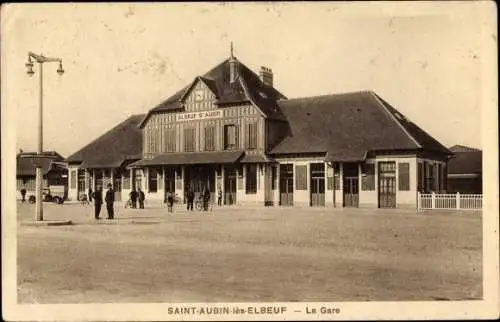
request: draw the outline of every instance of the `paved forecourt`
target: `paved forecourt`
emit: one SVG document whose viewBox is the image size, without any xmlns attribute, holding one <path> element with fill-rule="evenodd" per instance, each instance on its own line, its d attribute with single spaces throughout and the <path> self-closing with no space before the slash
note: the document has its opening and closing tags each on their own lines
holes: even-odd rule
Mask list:
<svg viewBox="0 0 500 322">
<path fill-rule="evenodd" d="M 481 212 L 419 212 L 406 210 L 342 209 L 214 207 L 211 213 L 194 212 L 187 214 L 183 206 L 170 214 L 160 205 L 147 204 L 145 209 L 125 209 L 121 203 L 116 205 L 115 221 L 93 220 L 93 207 L 79 204 L 45 205 L 45 218 L 51 220 L 71 219 L 73 226 L 46 227 L 18 226 L 18 300 L 23 303 L 160 302 L 334 301 L 395 300 L 478 299 L 482 297 Z M 18 207 L 18 221 L 32 220 L 34 209 L 32 205 L 23 204 Z M 105 207 L 100 215 L 106 217 Z"/>
</svg>

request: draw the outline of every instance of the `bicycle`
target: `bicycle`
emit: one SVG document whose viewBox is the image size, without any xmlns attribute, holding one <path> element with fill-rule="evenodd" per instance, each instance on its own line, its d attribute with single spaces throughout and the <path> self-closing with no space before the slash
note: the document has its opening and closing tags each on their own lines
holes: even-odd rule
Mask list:
<svg viewBox="0 0 500 322">
<path fill-rule="evenodd" d="M 79 200 L 81 204 L 81 205 L 86 206 L 90 205 L 90 203 L 86 194 L 81 194 L 79 198 Z"/>
<path fill-rule="evenodd" d="M 201 196 L 197 198 L 194 203 L 194 208 L 199 211 L 203 211 L 204 209 L 203 204 L 204 206 L 204 201 L 202 196 Z M 207 211 L 212 211 L 213 207 L 213 204 L 210 202 L 210 198 L 207 202 L 210 209 L 207 209 Z"/>
<path fill-rule="evenodd" d="M 130 199 L 128 199 L 124 205 L 124 207 L 125 209 L 130 208 L 132 208 L 132 200 Z"/>
</svg>

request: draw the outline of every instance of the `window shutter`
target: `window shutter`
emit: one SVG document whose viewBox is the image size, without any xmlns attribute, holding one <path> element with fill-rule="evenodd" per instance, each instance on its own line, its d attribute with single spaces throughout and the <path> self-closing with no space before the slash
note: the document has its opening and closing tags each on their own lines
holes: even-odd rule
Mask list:
<svg viewBox="0 0 500 322">
<path fill-rule="evenodd" d="M 239 149 L 240 145 L 240 137 L 239 133 L 240 131 L 240 127 L 239 125 L 235 125 L 235 149 Z"/>
<path fill-rule="evenodd" d="M 362 180 L 362 190 L 367 191 L 371 191 L 375 190 L 375 164 L 365 164 L 363 165 Z"/>
<path fill-rule="evenodd" d="M 305 165 L 297 165 L 296 168 L 296 190 L 307 190 L 307 166 Z"/>
<path fill-rule="evenodd" d="M 410 190 L 409 167 L 409 163 L 400 163 L 398 164 L 399 168 L 399 177 L 398 175 L 399 189 L 401 191 L 408 191 Z"/>
</svg>

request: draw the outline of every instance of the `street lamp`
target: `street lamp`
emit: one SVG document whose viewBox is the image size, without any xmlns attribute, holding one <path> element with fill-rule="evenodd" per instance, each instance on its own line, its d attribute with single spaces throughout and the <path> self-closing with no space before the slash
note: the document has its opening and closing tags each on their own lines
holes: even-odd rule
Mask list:
<svg viewBox="0 0 500 322">
<path fill-rule="evenodd" d="M 43 178 L 42 167 L 40 159 L 44 157 L 43 152 L 43 64 L 51 62 L 59 62 L 59 66 L 57 72 L 61 77 L 64 72 L 62 65 L 62 59 L 47 57 L 29 52 L 28 55 L 28 61 L 25 65 L 27 68 L 27 73 L 30 77 L 34 75 L 33 66 L 34 66 L 33 61 L 39 64 L 39 73 L 40 71 L 39 83 L 40 90 L 39 99 L 38 134 L 37 161 L 35 165 L 36 167 L 36 200 L 35 221 L 43 221 L 42 194 L 42 190 Z"/>
</svg>

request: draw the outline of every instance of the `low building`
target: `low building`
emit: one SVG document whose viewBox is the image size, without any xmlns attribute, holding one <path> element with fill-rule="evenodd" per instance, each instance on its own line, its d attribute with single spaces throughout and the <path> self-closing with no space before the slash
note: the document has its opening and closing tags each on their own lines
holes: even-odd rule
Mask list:
<svg viewBox="0 0 500 322">
<path fill-rule="evenodd" d="M 141 181 L 132 183 L 132 171 L 126 168 L 130 163 L 140 160 L 142 157 L 142 132 L 138 127 L 139 122 L 144 118 L 144 115 L 133 115 L 78 151 L 67 158 L 69 173 L 69 198 L 76 201 L 83 194 L 88 194 L 91 188 L 94 192 L 97 187 L 102 187 L 104 191 L 110 182 L 116 191 L 115 198 L 118 201 L 127 197 L 132 185 L 136 185 L 141 186 Z"/>
<path fill-rule="evenodd" d="M 138 116 L 133 116 L 134 122 L 125 122 L 106 135 L 115 138 L 105 145 L 100 138 L 68 159 L 72 168 L 69 178 L 81 178 L 83 189 L 86 182 L 94 186 L 97 181 L 87 180 L 85 173 L 102 178 L 110 178 L 123 199 L 129 189 L 123 189 L 124 181 L 132 187 L 142 186 L 148 199 L 162 201 L 169 190 L 183 197 L 189 188 L 198 194 L 206 187 L 215 195 L 221 188 L 225 205 L 240 204 L 287 206 L 365 207 L 417 207 L 417 192 L 443 191 L 446 183 L 446 167 L 450 151 L 372 91 L 368 91 L 303 98 L 289 99 L 273 87 L 273 71 L 263 66 L 258 75 L 232 56 L 204 74 L 197 77 L 189 84 L 152 109 L 138 122 Z M 98 162 L 92 153 L 85 154 L 86 149 L 100 155 L 104 152 L 111 162 Z M 80 190 L 77 186 L 70 183 L 70 194 Z M 134 132 L 131 140 L 125 133 Z"/>
<path fill-rule="evenodd" d="M 67 187 L 67 170 L 64 163 L 64 159 L 61 155 L 54 151 L 45 151 L 42 158 L 38 157 L 37 152 L 24 152 L 21 150 L 16 157 L 16 164 L 17 198 L 21 199 L 20 189 L 25 188 L 27 192 L 27 196 L 36 194 L 36 167 L 38 163 L 41 164 L 43 176 L 43 189 L 47 190 L 51 186 L 62 186 Z"/>
<path fill-rule="evenodd" d="M 451 193 L 478 194 L 482 194 L 482 152 L 480 149 L 472 148 L 460 145 L 455 145 L 449 149 L 453 153 L 453 157 L 449 160 L 448 175 L 448 182 L 447 191 Z"/>
</svg>

